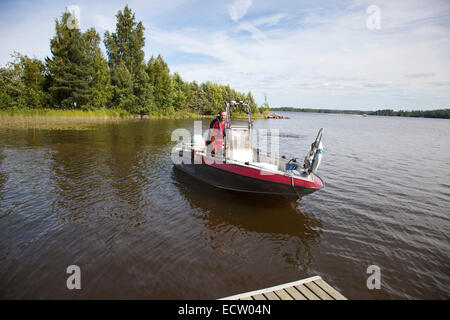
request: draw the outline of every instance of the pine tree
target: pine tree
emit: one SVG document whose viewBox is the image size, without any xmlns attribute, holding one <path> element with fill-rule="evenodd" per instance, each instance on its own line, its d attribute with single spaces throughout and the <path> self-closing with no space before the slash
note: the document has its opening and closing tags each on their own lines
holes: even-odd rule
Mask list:
<svg viewBox="0 0 450 320">
<path fill-rule="evenodd" d="M 146 70 L 150 80 L 150 82 L 154 89 L 153 94 L 155 104 L 159 111 L 161 111 L 167 114 L 173 113 L 174 110 L 173 103 L 175 96 L 174 83 L 173 79 L 170 74 L 170 71 L 167 65 L 163 59 L 159 54 L 156 59 L 152 56 L 147 65 L 147 69 Z"/>
<path fill-rule="evenodd" d="M 111 34 L 109 31 L 105 32 L 105 37 L 104 42 L 108 56 L 109 67 L 113 70 L 120 64 L 121 60 L 132 76 L 135 77 L 145 67 L 144 62 L 144 53 L 143 48 L 145 44 L 144 29 L 142 22 L 135 23 L 135 15 L 127 5 L 122 12 L 120 9 L 117 15 L 116 32 Z"/>
<path fill-rule="evenodd" d="M 208 102 L 207 101 L 206 94 L 198 84 L 196 81 L 191 82 L 193 83 L 189 83 L 189 94 L 188 103 L 189 109 L 193 112 L 199 113 L 202 114 L 204 113 L 204 109 Z"/>
<path fill-rule="evenodd" d="M 136 22 L 135 15 L 127 5 L 123 11 L 119 11 L 117 15 L 116 33 L 105 32 L 104 42 L 107 52 L 108 62 L 111 72 L 111 82 L 114 87 L 114 103 L 128 111 L 135 113 L 148 113 L 154 109 L 153 94 L 153 89 L 145 72 L 145 65 L 143 48 L 145 44 L 144 29 L 142 22 Z"/>
<path fill-rule="evenodd" d="M 189 86 L 182 80 L 181 76 L 177 73 L 175 73 L 173 77 L 174 89 L 174 99 L 173 104 L 175 111 L 180 110 L 187 109 L 188 100 L 189 98 Z"/>
<path fill-rule="evenodd" d="M 137 98 L 137 108 L 132 112 L 143 114 L 148 114 L 156 110 L 153 93 L 154 88 L 151 84 L 150 79 L 146 71 L 142 69 L 138 73 L 135 78 L 133 89 L 133 93 Z"/>
<path fill-rule="evenodd" d="M 93 27 L 84 33 L 83 36 L 86 46 L 87 53 L 90 61 L 92 79 L 90 83 L 90 99 L 87 105 L 84 106 L 85 109 L 94 109 L 103 108 L 108 106 L 112 97 L 113 91 L 110 85 L 110 74 L 106 59 L 104 57 L 100 47 L 100 36 Z"/>
<path fill-rule="evenodd" d="M 57 107 L 68 108 L 79 108 L 89 103 L 91 93 L 90 86 L 92 79 L 92 66 L 86 47 L 86 42 L 80 30 L 76 28 L 68 29 L 67 22 L 70 15 L 64 12 L 60 21 L 56 19 L 56 34 L 50 43 L 50 47 L 53 58 L 45 58 L 51 78 L 51 82 L 49 90 Z"/>
</svg>

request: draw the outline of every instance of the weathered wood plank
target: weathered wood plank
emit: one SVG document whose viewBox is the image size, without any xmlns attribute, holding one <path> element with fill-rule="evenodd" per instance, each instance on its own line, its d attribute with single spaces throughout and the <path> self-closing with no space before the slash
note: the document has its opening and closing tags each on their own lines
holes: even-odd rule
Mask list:
<svg viewBox="0 0 450 320">
<path fill-rule="evenodd" d="M 335 289 L 332 287 L 322 279 L 314 281 L 314 283 L 315 283 L 336 300 L 347 300 L 347 298 L 340 293 Z"/>
<path fill-rule="evenodd" d="M 297 290 L 293 287 L 285 288 L 285 290 L 296 300 L 306 300 L 306 298 Z"/>
<path fill-rule="evenodd" d="M 284 300 L 307 300 L 305 299 L 314 300 L 334 300 L 332 299 L 341 300 L 347 300 L 343 295 L 324 281 L 318 276 L 279 285 L 267 288 L 239 294 L 219 299 L 222 300 L 234 300 L 238 299 L 245 300 L 273 300 L 277 299 Z"/>
<path fill-rule="evenodd" d="M 303 285 L 297 285 L 296 288 L 297 289 L 309 300 L 320 300 L 320 298 L 313 293 L 313 292 Z"/>
<path fill-rule="evenodd" d="M 274 291 L 275 294 L 279 297 L 280 297 L 281 300 L 295 300 L 283 289 L 279 290 Z"/>
<path fill-rule="evenodd" d="M 333 298 L 329 295 L 313 282 L 310 282 L 305 284 L 305 286 L 315 293 L 320 299 L 325 300 L 333 300 Z"/>
<path fill-rule="evenodd" d="M 240 298 L 244 296 L 252 296 L 257 294 L 261 294 L 278 290 L 284 289 L 284 288 L 302 284 L 316 280 L 321 279 L 319 276 L 314 276 L 312 277 L 292 282 L 279 285 L 272 287 L 267 288 L 253 291 L 235 295 L 219 299 L 222 300 L 235 300 Z"/>
<path fill-rule="evenodd" d="M 268 292 L 263 294 L 266 298 L 268 300 L 280 300 L 280 298 L 273 292 Z"/>
</svg>

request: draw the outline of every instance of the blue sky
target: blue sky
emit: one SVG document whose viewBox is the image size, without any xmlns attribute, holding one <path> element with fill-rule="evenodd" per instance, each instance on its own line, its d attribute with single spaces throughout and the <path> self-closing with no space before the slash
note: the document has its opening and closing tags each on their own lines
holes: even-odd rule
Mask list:
<svg viewBox="0 0 450 320">
<path fill-rule="evenodd" d="M 373 110 L 382 108 L 405 109 L 423 109 L 450 108 L 450 0 L 421 1 L 417 0 L 376 1 L 372 0 L 336 1 L 239 0 L 215 1 L 192 0 L 110 1 L 63 1 L 49 0 L 37 1 L 0 1 L 0 34 L 2 41 L 0 49 L 0 64 L 5 65 L 14 51 L 42 59 L 50 55 L 49 40 L 54 36 L 54 21 L 71 5 L 79 8 L 82 31 L 94 26 L 101 35 L 107 30 L 114 31 L 116 13 L 128 4 L 146 28 L 146 59 L 161 52 L 173 72 L 179 72 L 185 80 L 202 82 L 208 80 L 229 85 L 240 91 L 252 91 L 258 103 L 263 102 L 266 93 L 271 106 Z"/>
</svg>

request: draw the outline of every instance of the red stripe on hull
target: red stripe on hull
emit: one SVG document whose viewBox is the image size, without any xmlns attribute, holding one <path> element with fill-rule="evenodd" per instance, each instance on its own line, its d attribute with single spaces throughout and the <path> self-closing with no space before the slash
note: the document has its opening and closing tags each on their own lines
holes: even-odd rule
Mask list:
<svg viewBox="0 0 450 320">
<path fill-rule="evenodd" d="M 275 174 L 265 170 L 248 167 L 246 167 L 239 165 L 227 163 L 217 163 L 214 158 L 208 158 L 209 162 L 205 162 L 202 158 L 202 163 L 212 166 L 216 168 L 241 175 L 259 179 L 262 180 L 281 183 L 289 185 L 292 185 L 292 180 L 291 176 L 287 176 L 279 174 Z M 295 186 L 318 189 L 323 187 L 323 183 L 320 178 L 313 174 L 313 182 L 308 181 L 300 179 L 294 177 L 293 182 Z"/>
</svg>

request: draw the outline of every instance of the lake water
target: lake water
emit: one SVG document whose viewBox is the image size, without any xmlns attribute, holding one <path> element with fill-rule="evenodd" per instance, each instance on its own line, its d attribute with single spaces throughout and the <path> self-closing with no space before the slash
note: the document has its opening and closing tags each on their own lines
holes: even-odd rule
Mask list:
<svg viewBox="0 0 450 320">
<path fill-rule="evenodd" d="M 194 129 L 193 120 L 133 120 L 94 122 L 81 125 L 65 124 L 45 125 L 4 120 L 0 127 L 0 298 L 29 299 L 63 298 L 186 299 L 214 299 L 318 275 L 350 299 L 450 299 L 450 120 L 301 113 L 285 113 L 291 119 L 255 120 L 255 128 L 279 129 L 281 154 L 303 158 L 320 127 L 324 127 L 324 158 L 317 174 L 325 181 L 325 188 L 296 202 L 287 203 L 218 190 L 203 184 L 174 169 L 170 157 L 172 131 L 177 128 Z M 68 290 L 66 267 L 77 264 L 81 270 L 81 290 Z M 381 289 L 367 288 L 367 267 L 377 265 L 381 273 Z M 210 122 L 203 120 L 205 129 Z"/>
</svg>

